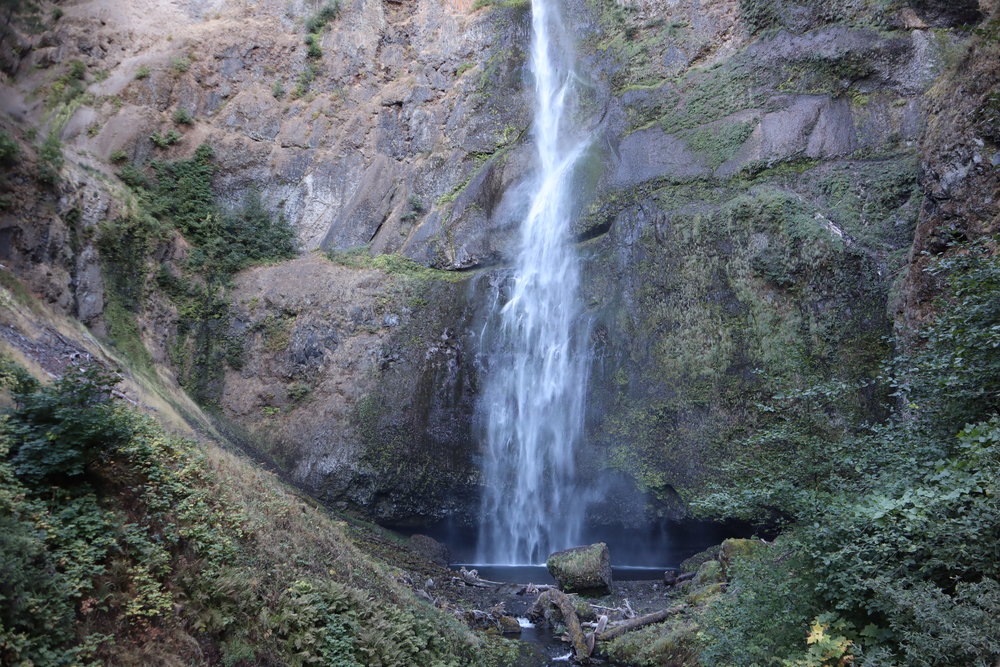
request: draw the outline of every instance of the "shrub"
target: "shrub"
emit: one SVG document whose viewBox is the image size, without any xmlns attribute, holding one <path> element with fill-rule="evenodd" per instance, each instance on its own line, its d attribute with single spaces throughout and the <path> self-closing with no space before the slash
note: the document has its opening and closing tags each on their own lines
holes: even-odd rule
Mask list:
<svg viewBox="0 0 1000 667">
<path fill-rule="evenodd" d="M 80 477 L 95 460 L 118 448 L 130 436 L 129 428 L 115 414 L 111 401 L 111 391 L 118 379 L 96 365 L 82 368 L 67 374 L 52 386 L 17 396 L 18 407 L 11 413 L 4 431 L 15 441 L 9 452 L 12 469 L 18 477 L 34 485 L 44 479 Z"/>
<path fill-rule="evenodd" d="M 854 432 L 824 424 L 824 400 L 837 391 L 830 385 L 788 395 L 779 407 L 784 422 L 747 443 L 747 451 L 766 452 L 761 460 L 746 459 L 733 470 L 753 468 L 755 473 L 739 475 L 696 504 L 723 515 L 758 518 L 782 514 L 791 525 L 764 557 L 738 565 L 732 572 L 731 593 L 713 605 L 704 618 L 705 643 L 701 660 L 706 664 L 762 664 L 775 657 L 790 665 L 817 664 L 816 647 L 822 645 L 836 660 L 853 656 L 866 664 L 991 665 L 1000 651 L 1000 570 L 994 547 L 1000 540 L 1000 502 L 993 488 L 1000 473 L 1000 354 L 1000 259 L 992 254 L 990 242 L 967 245 L 929 269 L 943 278 L 946 288 L 935 320 L 922 330 L 916 344 L 893 360 L 889 379 L 907 406 L 886 422 Z M 808 631 L 813 642 L 804 649 L 801 639 Z"/>
<path fill-rule="evenodd" d="M 202 247 L 209 263 L 225 273 L 233 273 L 255 262 L 273 259 L 285 259 L 294 256 L 296 249 L 294 231 L 283 216 L 274 216 L 265 208 L 258 191 L 252 190 L 247 192 L 241 205 L 233 211 L 217 214 L 218 226 L 203 238 Z"/>
<path fill-rule="evenodd" d="M 184 73 L 190 70 L 191 63 L 189 59 L 185 57 L 177 57 L 172 60 L 172 69 L 177 73 Z"/>
<path fill-rule="evenodd" d="M 70 78 L 83 81 L 86 73 L 86 66 L 81 60 L 72 60 L 70 64 L 68 75 Z"/>
<path fill-rule="evenodd" d="M 125 162 L 128 158 L 128 154 L 124 150 L 120 149 L 115 149 L 109 156 L 109 160 L 114 163 L 118 163 Z"/>
<path fill-rule="evenodd" d="M 62 152 L 62 145 L 59 139 L 57 132 L 51 131 L 43 143 L 39 151 L 38 174 L 38 179 L 43 183 L 50 185 L 58 183 L 60 176 L 60 171 L 64 162 L 64 158 Z"/>
<path fill-rule="evenodd" d="M 183 108 L 177 108 L 174 112 L 172 117 L 174 122 L 178 124 L 189 125 L 193 125 L 194 119 L 190 111 Z"/>
<path fill-rule="evenodd" d="M 307 34 L 312 34 L 321 32 L 329 22 L 338 17 L 340 12 L 340 0 L 336 0 L 333 2 L 328 2 L 322 7 L 311 17 L 305 22 L 305 30 Z"/>
<path fill-rule="evenodd" d="M 276 99 L 282 99 L 286 92 L 284 85 L 279 81 L 275 81 L 272 85 L 271 89 L 273 97 Z"/>
<path fill-rule="evenodd" d="M 53 21 L 57 21 L 64 16 L 64 11 L 61 7 L 56 7 L 51 10 L 50 15 Z"/>
<path fill-rule="evenodd" d="M 20 149 L 16 140 L 7 131 L 0 131 L 0 163 L 9 164 L 14 162 L 20 157 Z"/>
<path fill-rule="evenodd" d="M 322 50 L 319 44 L 318 34 L 309 34 L 306 42 L 308 46 L 307 53 L 308 58 L 317 59 L 322 58 Z"/>
<path fill-rule="evenodd" d="M 149 186 L 149 181 L 147 176 L 144 171 L 132 164 L 126 164 L 120 168 L 117 174 L 120 179 L 127 185 L 134 188 L 143 188 Z"/>
<path fill-rule="evenodd" d="M 299 76 L 296 85 L 291 94 L 292 99 L 297 99 L 307 93 L 318 72 L 314 64 L 309 63 Z"/>
<path fill-rule="evenodd" d="M 148 78 L 150 74 L 150 68 L 145 65 L 141 65 L 136 71 L 134 79 L 140 80 Z"/>
<path fill-rule="evenodd" d="M 183 135 L 172 129 L 162 134 L 158 131 L 150 135 L 150 139 L 157 147 L 164 148 L 173 145 L 179 142 Z"/>
<path fill-rule="evenodd" d="M 311 390 L 309 386 L 303 383 L 295 383 L 289 387 L 287 394 L 289 399 L 294 403 L 300 402 L 308 396 Z"/>
</svg>

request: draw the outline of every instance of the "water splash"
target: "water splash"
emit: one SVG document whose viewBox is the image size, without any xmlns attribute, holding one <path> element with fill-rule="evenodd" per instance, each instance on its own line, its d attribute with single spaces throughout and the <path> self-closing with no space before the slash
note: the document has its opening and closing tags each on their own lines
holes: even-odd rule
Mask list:
<svg viewBox="0 0 1000 667">
<path fill-rule="evenodd" d="M 576 544 L 586 508 L 578 496 L 574 450 L 582 431 L 588 362 L 586 351 L 587 331 L 578 304 L 579 266 L 570 237 L 571 183 L 574 167 L 589 144 L 572 125 L 570 118 L 578 112 L 573 67 L 573 52 L 553 0 L 532 0 L 532 68 L 535 98 L 533 134 L 537 152 L 537 170 L 528 189 L 527 213 L 520 229 L 520 246 L 513 274 L 494 286 L 494 300 L 481 337 L 487 369 L 479 413 L 485 424 L 485 489 L 481 509 L 478 557 L 482 563 L 526 564 L 543 562 L 549 552 Z"/>
</svg>

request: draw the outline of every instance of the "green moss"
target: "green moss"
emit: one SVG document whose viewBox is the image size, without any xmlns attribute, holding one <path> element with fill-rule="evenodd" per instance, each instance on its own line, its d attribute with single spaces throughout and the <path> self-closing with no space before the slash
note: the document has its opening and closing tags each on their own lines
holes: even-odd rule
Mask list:
<svg viewBox="0 0 1000 667">
<path fill-rule="evenodd" d="M 712 559 L 701 564 L 698 569 L 692 582 L 692 586 L 696 588 L 713 584 L 721 583 L 724 579 L 724 575 L 721 563 L 718 560 Z"/>
<path fill-rule="evenodd" d="M 728 61 L 717 67 L 691 71 L 683 78 L 665 88 L 665 93 L 655 107 L 644 110 L 638 110 L 630 112 L 630 122 L 633 128 L 655 121 L 666 132 L 671 134 L 690 129 L 721 119 L 736 112 L 757 107 L 763 101 L 754 90 L 755 81 L 752 68 L 735 61 Z"/>
<path fill-rule="evenodd" d="M 755 119 L 750 121 L 727 123 L 705 127 L 679 134 L 687 141 L 690 149 L 706 158 L 706 163 L 709 168 L 714 169 L 731 159 L 750 136 L 759 122 Z"/>
<path fill-rule="evenodd" d="M 328 252 L 327 257 L 334 263 L 357 269 L 377 269 L 395 277 L 423 280 L 441 280 L 449 282 L 457 282 L 465 279 L 463 275 L 453 272 L 429 268 L 401 255 L 391 254 L 378 254 L 372 255 L 368 246 L 361 246 L 349 250 Z"/>
<path fill-rule="evenodd" d="M 692 499 L 714 475 L 705 463 L 740 456 L 735 444 L 776 418 L 758 406 L 787 381 L 800 386 L 840 373 L 849 383 L 873 377 L 887 348 L 883 337 L 890 328 L 883 307 L 889 279 L 877 279 L 879 268 L 871 248 L 897 247 L 894 225 L 885 222 L 910 212 L 911 167 L 901 165 L 897 175 L 880 163 L 849 163 L 834 168 L 814 161 L 796 161 L 718 182 L 709 180 L 654 185 L 605 196 L 590 215 L 617 220 L 616 234 L 635 238 L 627 259 L 615 257 L 607 268 L 594 265 L 594 307 L 621 340 L 632 341 L 620 347 L 621 366 L 610 370 L 601 400 L 609 407 L 601 426 L 601 441 L 606 443 L 611 464 L 634 478 L 639 487 L 653 492 L 664 511 L 677 511 L 677 494 Z M 834 174 L 842 174 L 883 218 L 855 238 L 833 204 L 846 197 L 824 184 Z M 856 390 L 840 399 L 837 407 L 849 415 L 874 408 L 877 398 Z M 641 276 L 620 301 L 614 271 L 626 260 L 631 274 Z"/>
<path fill-rule="evenodd" d="M 681 570 L 684 572 L 695 572 L 705 563 L 719 557 L 720 545 L 714 545 L 706 549 L 685 559 L 681 564 Z"/>
<path fill-rule="evenodd" d="M 686 615 L 679 619 L 654 625 L 627 633 L 616 639 L 607 646 L 606 651 L 613 664 L 641 667 L 659 667 L 663 665 L 691 665 L 696 664 L 699 644 L 697 624 Z"/>
<path fill-rule="evenodd" d="M 685 603 L 693 605 L 704 605 L 709 604 L 718 598 L 725 591 L 725 583 L 718 581 L 716 582 L 698 586 L 687 595 L 685 597 Z"/>
<path fill-rule="evenodd" d="M 272 353 L 284 351 L 288 346 L 292 329 L 295 321 L 295 316 L 285 314 L 278 316 L 270 314 L 254 326 L 254 330 L 259 330 L 263 333 L 264 341 L 264 349 Z"/>
</svg>

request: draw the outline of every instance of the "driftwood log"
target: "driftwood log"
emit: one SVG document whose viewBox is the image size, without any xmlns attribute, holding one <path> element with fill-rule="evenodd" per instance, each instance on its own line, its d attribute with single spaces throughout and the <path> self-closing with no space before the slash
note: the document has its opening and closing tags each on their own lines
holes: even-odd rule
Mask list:
<svg viewBox="0 0 1000 667">
<path fill-rule="evenodd" d="M 580 622 L 573 603 L 567 595 L 555 588 L 552 588 L 541 593 L 529 611 L 529 617 L 535 617 L 544 616 L 545 610 L 551 605 L 556 607 L 562 616 L 567 634 L 574 649 L 576 661 L 582 664 L 589 664 L 591 651 L 587 639 L 584 635 Z"/>
<path fill-rule="evenodd" d="M 612 627 L 603 632 L 598 634 L 597 638 L 602 641 L 610 641 L 627 632 L 638 629 L 645 626 L 663 621 L 687 608 L 687 604 L 680 604 L 675 606 L 646 615 L 630 619 Z"/>
<path fill-rule="evenodd" d="M 489 588 L 501 587 L 507 585 L 503 582 L 499 582 L 482 579 L 478 575 L 478 571 L 474 569 L 468 570 L 463 567 L 459 571 L 459 577 L 452 577 L 453 581 L 470 586 Z"/>
<path fill-rule="evenodd" d="M 530 595 L 557 588 L 555 585 L 543 584 L 530 584 L 523 585 L 515 594 L 520 596 L 525 595 Z"/>
</svg>

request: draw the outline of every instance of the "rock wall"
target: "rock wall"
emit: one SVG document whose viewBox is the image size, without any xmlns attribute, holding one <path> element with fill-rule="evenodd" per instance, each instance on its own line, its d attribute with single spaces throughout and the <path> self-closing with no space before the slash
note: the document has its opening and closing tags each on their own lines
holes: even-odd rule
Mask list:
<svg viewBox="0 0 1000 667">
<path fill-rule="evenodd" d="M 111 314 L 95 240 L 99 223 L 130 213 L 136 202 L 114 173 L 124 164 L 188 157 L 203 142 L 215 148 L 218 168 L 213 190 L 231 206 L 254 188 L 296 228 L 304 255 L 290 262 L 240 273 L 229 295 L 229 317 L 214 333 L 234 342 L 231 361 L 216 381 L 219 414 L 234 438 L 247 443 L 325 501 L 363 508 L 382 521 L 417 524 L 452 516 L 474 518 L 478 501 L 474 414 L 476 294 L 510 255 L 519 214 L 510 195 L 531 167 L 527 2 L 343 0 L 338 14 L 307 46 L 305 24 L 323 5 L 315 2 L 80 2 L 4 38 L 3 126 L 21 147 L 0 184 L 0 261 L 51 303 L 104 335 Z M 719 479 L 721 462 L 743 460 L 755 436 L 778 419 L 765 405 L 773 395 L 818 386 L 841 387 L 830 417 L 847 423 L 880 418 L 887 398 L 873 384 L 894 323 L 909 329 L 929 317 L 937 287 L 921 268 L 952 239 L 996 234 L 996 8 L 988 2 L 772 0 L 572 0 L 585 106 L 599 122 L 579 179 L 578 235 L 594 354 L 588 436 L 579 464 L 607 493 L 593 520 L 604 523 L 685 516 L 685 502 Z M 153 365 L 162 372 L 173 365 L 179 308 L 148 281 L 149 300 L 135 327 Z M 64 145 L 58 181 L 44 182 L 43 141 L 52 135 Z M 150 262 L 179 267 L 189 249 L 179 235 L 158 248 Z M 190 125 L 173 120 L 179 109 L 193 116 Z M 980 21 L 978 37 L 961 27 Z M 173 130 L 178 142 L 155 142 Z"/>
<path fill-rule="evenodd" d="M 873 381 L 889 353 L 895 301 L 908 268 L 914 229 L 925 205 L 922 158 L 929 114 L 936 113 L 927 95 L 965 50 L 969 33 L 943 28 L 981 16 L 978 9 L 923 5 L 876 6 L 871 3 L 785 3 L 745 0 L 738 2 L 677 2 L 666 12 L 647 3 L 590 3 L 597 22 L 587 41 L 591 62 L 610 86 L 606 127 L 593 155 L 601 174 L 595 196 L 579 226 L 588 282 L 585 297 L 593 317 L 596 360 L 591 387 L 590 450 L 581 458 L 596 479 L 607 478 L 609 468 L 627 473 L 647 495 L 646 516 L 684 517 L 685 503 L 724 477 L 725 465 L 752 465 L 754 437 L 782 421 L 770 398 L 818 388 L 839 395 L 828 408 L 835 423 L 861 423 L 882 417 L 887 396 Z M 614 502 L 596 520 L 623 515 Z"/>
</svg>

